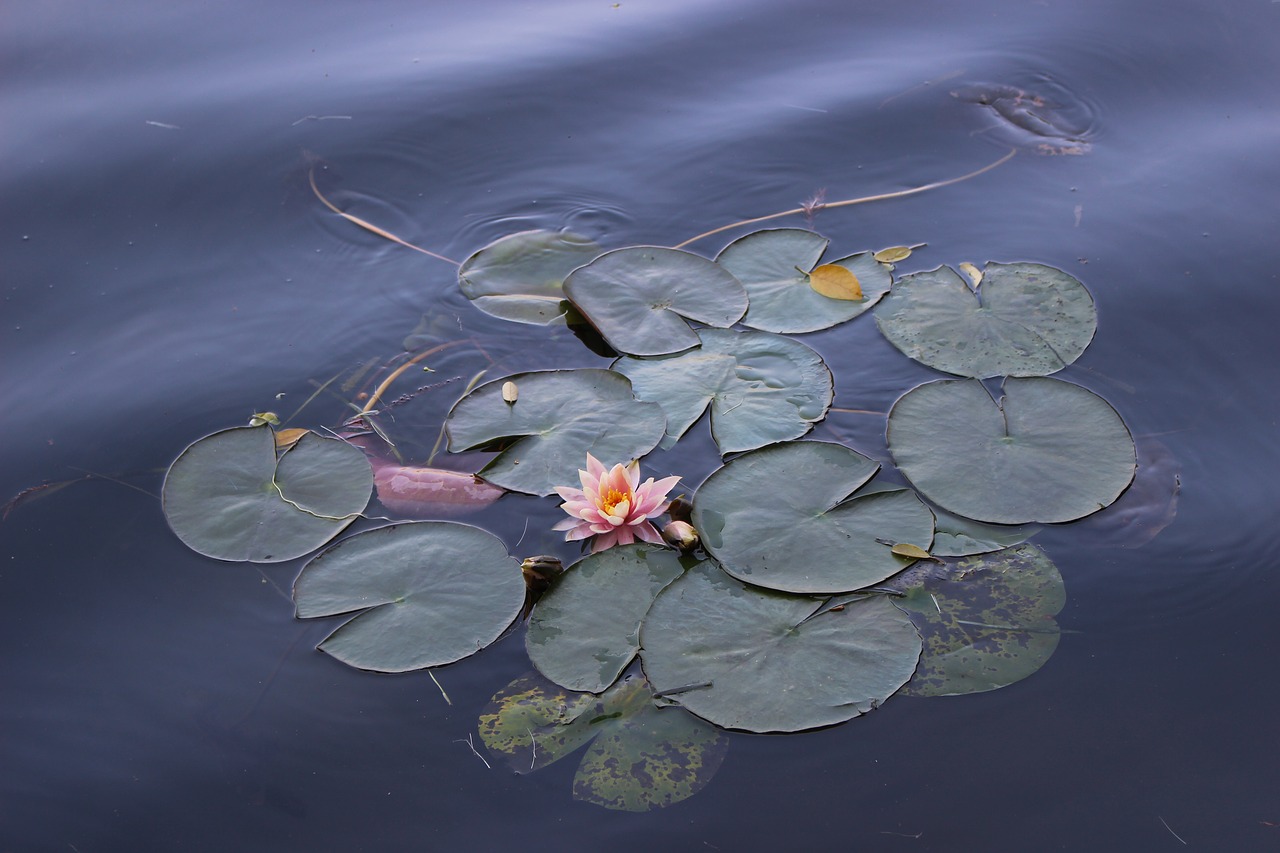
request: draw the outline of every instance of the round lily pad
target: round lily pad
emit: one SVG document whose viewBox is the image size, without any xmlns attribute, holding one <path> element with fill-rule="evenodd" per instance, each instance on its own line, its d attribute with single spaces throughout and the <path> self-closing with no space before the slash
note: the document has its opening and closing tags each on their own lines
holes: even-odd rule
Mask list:
<svg viewBox="0 0 1280 853">
<path fill-rule="evenodd" d="M 462 292 L 480 310 L 499 318 L 536 325 L 545 325 L 562 319 L 570 307 L 564 298 L 562 283 L 572 270 L 590 261 L 601 253 L 602 249 L 588 238 L 570 232 L 533 230 L 505 236 L 474 253 L 459 267 L 459 281 Z"/>
<path fill-rule="evenodd" d="M 615 810 L 639 812 L 669 806 L 703 789 L 719 768 L 729 745 L 725 733 L 680 709 L 657 708 L 646 680 L 638 676 L 627 676 L 601 695 L 568 692 L 532 674 L 520 677 L 496 694 L 479 718 L 479 732 L 486 747 L 518 773 L 533 772 L 555 762 L 594 740 L 574 775 L 573 798 Z"/>
<path fill-rule="evenodd" d="M 168 470 L 163 489 L 163 510 L 170 527 L 187 546 L 206 556 L 229 561 L 278 562 L 293 559 L 324 545 L 349 525 L 364 509 L 371 495 L 373 474 L 363 452 L 347 443 L 308 432 L 279 457 L 273 430 L 266 425 L 227 429 L 198 440 L 183 451 Z"/>
<path fill-rule="evenodd" d="M 887 433 L 889 448 L 898 467 L 929 500 L 954 513 L 980 521 L 1002 524 L 1065 522 L 1085 516 L 1111 504 L 1131 483 L 1135 469 L 1135 444 L 1121 418 L 1106 401 L 1082 387 L 1056 379 L 1037 377 L 1005 380 L 1002 398 L 998 403 L 978 380 L 942 380 L 921 385 L 902 396 L 890 410 Z"/>
<path fill-rule="evenodd" d="M 904 695 L 929 696 L 959 695 L 998 689 L 1025 678 L 1042 668 L 1059 644 L 1060 630 L 1054 618 L 1065 604 L 1065 585 L 1055 565 L 1038 547 L 1025 544 L 991 553 L 947 561 L 943 564 L 920 562 L 885 585 L 905 593 L 894 602 L 907 611 L 923 638 L 924 648 L 916 674 L 903 690 Z"/>
<path fill-rule="evenodd" d="M 335 544 L 310 561 L 296 579 L 293 591 L 297 618 L 312 618 L 359 612 L 329 635 L 318 647 L 337 659 L 363 670 L 399 672 L 447 664 L 465 658 L 495 641 L 520 612 L 525 598 L 525 585 L 520 566 L 497 537 L 479 528 L 454 522 L 425 521 L 396 524 L 360 533 Z"/>
<path fill-rule="evenodd" d="M 753 449 L 774 442 L 801 437 L 825 416 L 834 395 L 831 373 L 817 352 L 796 341 L 771 333 L 707 329 L 699 332 L 701 347 L 685 353 L 653 359 L 620 358 L 611 368 L 630 378 L 636 398 L 660 404 L 668 417 L 664 448 L 673 445 L 710 405 L 712 433 L 722 454 Z"/>
<path fill-rule="evenodd" d="M 556 684 L 572 690 L 600 693 L 611 685 L 636 656 L 640 623 L 659 591 L 684 571 L 676 551 L 660 546 L 636 544 L 612 548 L 587 557 L 572 565 L 538 602 L 530 617 L 526 641 L 529 657 L 540 672 Z"/>
<path fill-rule="evenodd" d="M 608 252 L 572 272 L 564 281 L 564 293 L 587 320 L 617 352 L 641 357 L 679 352 L 698 345 L 699 339 L 685 320 L 692 320 L 709 326 L 728 327 L 736 323 L 747 309 L 747 295 L 741 283 L 722 267 L 703 257 L 685 251 L 659 247 L 631 247 Z"/>
<path fill-rule="evenodd" d="M 509 490 L 540 495 L 550 495 L 556 486 L 577 483 L 577 471 L 585 466 L 587 452 L 609 465 L 641 457 L 655 447 L 665 432 L 665 416 L 658 404 L 635 401 L 629 380 L 615 372 L 598 368 L 523 373 L 498 379 L 478 387 L 455 404 L 446 421 L 450 451 L 498 447 L 503 451 L 478 472 L 484 479 Z M 516 402 L 507 402 L 502 388 L 510 381 L 516 385 Z"/>
<path fill-rule="evenodd" d="M 813 598 L 783 594 L 742 584 L 707 562 L 691 569 L 659 594 L 640 629 L 643 668 L 656 694 L 722 727 L 759 732 L 798 731 L 842 722 L 876 708 L 911 677 L 921 653 L 921 640 L 909 618 L 881 595 L 858 599 L 832 610 Z"/>
<path fill-rule="evenodd" d="M 800 593 L 832 593 L 869 587 L 907 567 L 912 559 L 892 554 L 892 545 L 904 542 L 928 550 L 933 538 L 933 515 L 909 490 L 878 491 L 849 497 L 875 474 L 879 465 L 857 452 L 838 444 L 806 441 L 775 444 L 737 457 L 710 475 L 694 494 L 692 520 L 705 549 L 734 577 L 754 585 Z"/>
<path fill-rule="evenodd" d="M 824 329 L 852 319 L 876 304 L 890 290 L 891 276 L 890 271 L 869 253 L 862 253 L 831 262 L 850 271 L 856 277 L 862 296 L 861 300 L 824 296 L 811 286 L 809 274 L 817 267 L 829 241 L 817 233 L 805 229 L 785 228 L 756 231 L 732 242 L 717 256 L 716 262 L 735 275 L 747 290 L 751 303 L 742 322 L 751 328 L 780 333 L 800 333 Z"/>
<path fill-rule="evenodd" d="M 1095 303 L 1081 282 L 1061 270 L 1035 263 L 989 264 L 985 267 L 976 291 L 955 271 L 947 267 L 903 277 L 876 310 L 877 325 L 888 340 L 910 358 L 941 371 L 967 377 L 1040 376 L 1051 374 L 1074 362 L 1090 343 L 1097 327 Z"/>
</svg>

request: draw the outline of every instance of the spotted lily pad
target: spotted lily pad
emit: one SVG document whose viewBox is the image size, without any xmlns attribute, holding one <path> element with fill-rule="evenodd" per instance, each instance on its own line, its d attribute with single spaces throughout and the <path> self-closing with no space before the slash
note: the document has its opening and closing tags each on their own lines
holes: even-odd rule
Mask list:
<svg viewBox="0 0 1280 853">
<path fill-rule="evenodd" d="M 884 585 L 905 593 L 894 601 L 908 612 L 925 642 L 917 673 L 903 690 L 905 695 L 930 696 L 956 695 L 994 690 L 1026 678 L 1043 667 L 1058 645 L 1060 632 L 1054 617 L 1065 605 L 1065 588 L 1058 570 L 1040 548 L 1025 544 L 996 552 L 949 561 L 944 564 L 919 563 Z"/>
<path fill-rule="evenodd" d="M 564 292 L 586 319 L 616 351 L 638 357 L 679 352 L 698 345 L 699 339 L 686 320 L 716 327 L 727 327 L 736 323 L 747 309 L 747 295 L 741 283 L 722 267 L 691 252 L 659 247 L 632 247 L 608 252 L 572 272 L 564 281 Z"/>
<path fill-rule="evenodd" d="M 614 371 L 598 369 L 578 369 L 517 374 L 481 385 L 456 403 L 446 421 L 450 451 L 473 449 L 501 449 L 501 453 L 478 472 L 481 477 L 505 489 L 539 495 L 550 495 L 556 486 L 575 483 L 589 453 L 608 463 L 640 458 L 657 444 L 665 432 L 665 417 L 659 405 L 635 400 L 629 380 Z M 503 395 L 503 385 L 512 380 L 519 389 L 517 402 L 508 403 Z"/>
<path fill-rule="evenodd" d="M 358 613 L 321 642 L 319 649 L 354 667 L 381 672 L 400 672 L 451 663 L 471 655 L 496 640 L 520 612 L 525 598 L 525 584 L 519 564 L 496 536 L 478 528 L 454 522 L 426 521 L 390 525 L 354 535 L 320 553 L 306 565 L 293 585 L 297 618 L 311 618 Z"/>
<path fill-rule="evenodd" d="M 820 356 L 805 344 L 770 333 L 709 329 L 699 331 L 701 347 L 678 355 L 649 359 L 621 358 L 612 367 L 630 379 L 637 399 L 660 403 L 668 418 L 664 447 L 672 446 L 710 405 L 712 433 L 722 454 L 753 449 L 772 442 L 800 437 L 825 415 L 834 395 L 831 374 Z"/>
<path fill-rule="evenodd" d="M 642 812 L 671 805 L 697 793 L 714 777 L 728 748 L 728 736 L 701 720 L 677 709 L 656 708 L 646 681 L 638 676 L 626 677 L 600 696 L 566 691 L 533 674 L 520 677 L 494 696 L 479 718 L 479 733 L 486 747 L 519 773 L 533 772 L 557 761 L 594 740 L 580 764 L 573 783 L 574 798 L 615 810 Z"/>
<path fill-rule="evenodd" d="M 785 228 L 753 232 L 731 243 L 717 257 L 715 261 L 741 280 L 750 298 L 750 306 L 742 322 L 751 328 L 780 333 L 800 333 L 824 329 L 852 319 L 875 305 L 890 290 L 891 276 L 888 268 L 876 261 L 871 253 L 861 253 L 830 262 L 851 271 L 859 284 L 862 296 L 860 300 L 824 296 L 811 286 L 809 274 L 818 266 L 829 241 L 817 233 L 805 229 Z"/>
<path fill-rule="evenodd" d="M 1024 263 L 1004 264 L 990 263 L 983 269 L 980 286 L 973 290 L 957 272 L 947 267 L 903 277 L 876 310 L 877 324 L 886 338 L 908 357 L 941 371 L 967 377 L 1044 376 L 1055 372 L 1074 362 L 1091 342 L 1097 326 L 1095 303 L 1084 285 L 1063 271 L 1042 264 Z"/>
<path fill-rule="evenodd" d="M 804 441 L 775 444 L 737 457 L 709 476 L 694 495 L 692 519 L 706 549 L 732 576 L 754 585 L 798 593 L 828 593 L 855 590 L 870 586 L 904 569 L 912 560 L 891 553 L 893 544 L 908 543 L 928 550 L 934 531 L 932 513 L 908 490 L 879 491 L 851 496 L 877 472 L 878 464 L 841 444 Z"/>
<path fill-rule="evenodd" d="M 321 546 L 343 531 L 367 505 L 372 489 L 373 472 L 362 451 L 339 440 L 307 432 L 279 456 L 272 428 L 263 425 L 223 430 L 194 442 L 171 464 L 163 488 L 163 510 L 170 527 L 187 546 L 206 556 L 229 561 L 280 562 L 302 556 Z"/>
<path fill-rule="evenodd" d="M 570 567 L 538 602 L 530 618 L 525 642 L 532 663 L 550 680 L 567 689 L 599 693 L 609 687 L 636 657 L 640 624 L 658 592 L 685 570 L 676 552 L 660 546 L 637 544 L 611 548 L 585 558 Z"/>
<path fill-rule="evenodd" d="M 838 608 L 825 608 L 823 601 L 748 586 L 728 576 L 709 561 L 691 569 L 659 594 L 641 627 L 641 656 L 645 673 L 657 694 L 722 727 L 759 732 L 802 730 L 839 723 L 872 710 L 900 688 L 913 674 L 921 651 L 921 639 L 907 616 L 881 595 L 854 600 Z"/>
<path fill-rule="evenodd" d="M 462 293 L 480 310 L 499 318 L 537 325 L 545 325 L 562 319 L 569 308 L 562 290 L 563 280 L 577 267 L 587 263 L 600 254 L 602 249 L 589 239 L 570 232 L 535 230 L 505 236 L 483 248 L 468 258 L 459 268 L 459 280 Z"/>
<path fill-rule="evenodd" d="M 1107 401 L 1079 386 L 1052 378 L 1007 379 L 998 403 L 978 380 L 944 380 L 923 384 L 901 396 L 890 411 L 887 432 L 889 448 L 898 467 L 929 500 L 958 515 L 990 523 L 1063 522 L 1086 516 L 1113 503 L 1132 481 L 1135 469 L 1135 447 L 1127 427 Z"/>
</svg>

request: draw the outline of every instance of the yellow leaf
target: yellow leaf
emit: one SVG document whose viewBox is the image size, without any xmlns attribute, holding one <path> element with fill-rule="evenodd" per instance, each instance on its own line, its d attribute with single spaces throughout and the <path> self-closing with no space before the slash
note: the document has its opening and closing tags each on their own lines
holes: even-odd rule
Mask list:
<svg viewBox="0 0 1280 853">
<path fill-rule="evenodd" d="M 883 249 L 874 253 L 873 258 L 880 263 L 898 263 L 908 258 L 912 252 L 912 248 L 905 246 L 896 246 Z"/>
<path fill-rule="evenodd" d="M 892 547 L 891 551 L 895 555 L 911 559 L 938 560 L 925 550 L 915 545 L 907 543 L 898 543 Z"/>
<path fill-rule="evenodd" d="M 817 267 L 809 274 L 809 283 L 814 291 L 829 298 L 850 301 L 861 301 L 864 297 L 857 277 L 847 268 L 833 264 L 825 264 Z"/>
<path fill-rule="evenodd" d="M 969 279 L 971 288 L 977 288 L 982 279 L 983 274 L 975 265 L 966 262 L 959 265 L 960 271 Z"/>
<path fill-rule="evenodd" d="M 299 428 L 290 428 L 288 429 L 278 430 L 275 434 L 275 441 L 277 449 L 284 449 L 293 445 L 304 435 L 310 430 Z"/>
</svg>

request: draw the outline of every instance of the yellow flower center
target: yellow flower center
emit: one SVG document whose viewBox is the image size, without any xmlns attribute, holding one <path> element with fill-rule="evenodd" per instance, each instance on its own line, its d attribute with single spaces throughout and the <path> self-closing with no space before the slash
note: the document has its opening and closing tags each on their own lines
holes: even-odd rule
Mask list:
<svg viewBox="0 0 1280 853">
<path fill-rule="evenodd" d="M 602 509 L 606 514 L 613 515 L 615 507 L 620 503 L 624 501 L 629 501 L 631 496 L 629 492 L 622 492 L 615 489 L 610 489 L 607 493 L 601 496 L 602 500 Z"/>
</svg>

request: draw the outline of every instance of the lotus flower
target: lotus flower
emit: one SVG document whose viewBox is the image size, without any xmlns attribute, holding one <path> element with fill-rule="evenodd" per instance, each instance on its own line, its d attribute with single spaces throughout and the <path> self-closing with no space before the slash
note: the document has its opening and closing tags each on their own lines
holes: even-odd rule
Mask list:
<svg viewBox="0 0 1280 853">
<path fill-rule="evenodd" d="M 582 488 L 556 487 L 556 491 L 565 502 L 561 508 L 572 517 L 555 525 L 554 530 L 566 531 L 566 541 L 582 540 L 594 536 L 592 552 L 597 553 L 613 546 L 629 544 L 637 540 L 660 544 L 663 540 L 657 530 L 648 520 L 662 514 L 668 507 L 667 493 L 678 483 L 680 477 L 671 477 L 656 481 L 652 477 L 640 484 L 638 462 L 633 461 L 628 465 L 617 464 L 610 470 L 588 453 L 586 470 L 579 470 Z"/>
</svg>

